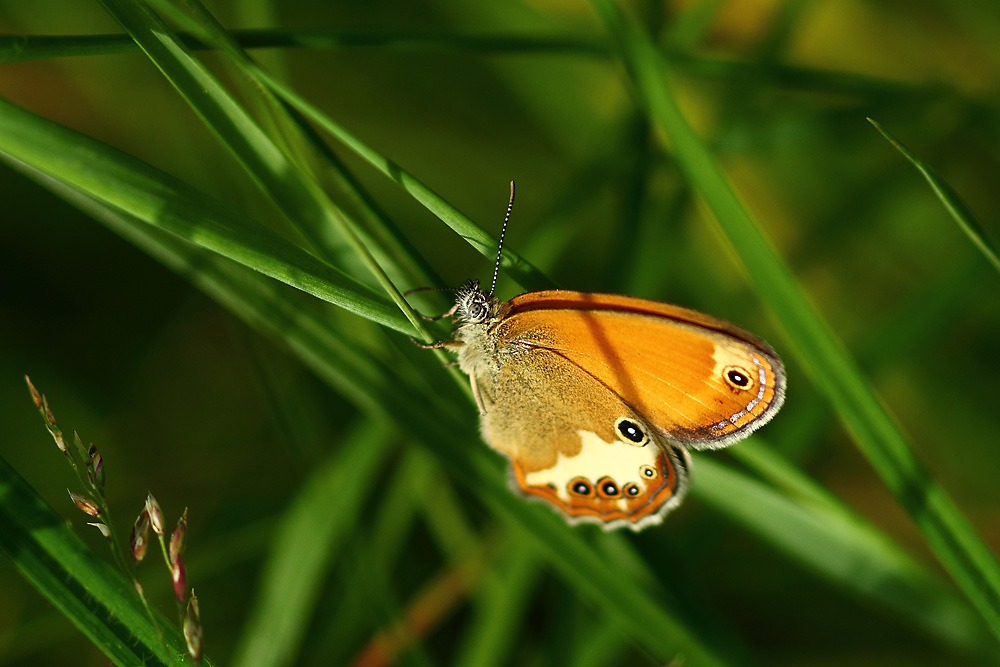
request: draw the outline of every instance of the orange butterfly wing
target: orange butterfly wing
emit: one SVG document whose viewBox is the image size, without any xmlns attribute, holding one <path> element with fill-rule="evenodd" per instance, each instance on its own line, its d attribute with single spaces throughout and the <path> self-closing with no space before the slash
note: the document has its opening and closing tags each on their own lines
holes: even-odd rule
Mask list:
<svg viewBox="0 0 1000 667">
<path fill-rule="evenodd" d="M 572 521 L 594 521 L 607 527 L 628 526 L 635 530 L 660 522 L 663 515 L 678 504 L 686 491 L 688 459 L 686 451 L 639 425 L 645 420 L 621 401 L 612 391 L 556 352 L 539 348 L 520 348 L 516 343 L 494 377 L 480 376 L 476 381 L 485 413 L 481 416 L 484 438 L 510 458 L 514 481 L 524 494 L 551 502 Z"/>
<path fill-rule="evenodd" d="M 771 419 L 783 403 L 785 384 L 783 365 L 766 342 L 731 324 L 691 310 L 638 298 L 557 290 L 525 293 L 510 300 L 499 324 L 498 338 L 556 353 L 604 385 L 668 440 L 696 448 L 725 446 L 743 438 Z"/>
</svg>

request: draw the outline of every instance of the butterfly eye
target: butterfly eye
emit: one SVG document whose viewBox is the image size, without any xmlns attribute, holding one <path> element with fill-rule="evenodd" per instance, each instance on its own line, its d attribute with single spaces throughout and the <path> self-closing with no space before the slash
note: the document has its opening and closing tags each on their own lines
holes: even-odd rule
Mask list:
<svg viewBox="0 0 1000 667">
<path fill-rule="evenodd" d="M 623 490 L 625 495 L 629 497 L 635 497 L 640 494 L 640 490 L 638 486 L 634 483 L 630 483 L 625 486 Z"/>
<path fill-rule="evenodd" d="M 654 479 L 657 475 L 656 469 L 649 465 L 642 465 L 639 469 L 640 473 L 644 478 L 649 479 Z"/>
<path fill-rule="evenodd" d="M 589 496 L 593 495 L 593 488 L 590 482 L 583 478 L 576 478 L 570 481 L 568 487 L 571 493 L 578 496 Z"/>
<path fill-rule="evenodd" d="M 733 387 L 740 390 L 745 390 L 751 387 L 753 383 L 750 373 L 742 368 L 731 366 L 723 369 L 723 376 L 728 384 Z"/>
<path fill-rule="evenodd" d="M 605 477 L 598 481 L 597 486 L 598 493 L 603 497 L 612 498 L 616 498 L 620 496 L 620 489 L 614 480 L 609 477 Z"/>
<path fill-rule="evenodd" d="M 615 428 L 619 438 L 627 444 L 642 446 L 648 442 L 648 437 L 643 429 L 637 422 L 625 417 L 620 417 L 615 424 Z"/>
<path fill-rule="evenodd" d="M 470 304 L 468 312 L 471 319 L 477 321 L 483 319 L 486 313 L 486 306 L 479 302 L 474 302 Z"/>
</svg>

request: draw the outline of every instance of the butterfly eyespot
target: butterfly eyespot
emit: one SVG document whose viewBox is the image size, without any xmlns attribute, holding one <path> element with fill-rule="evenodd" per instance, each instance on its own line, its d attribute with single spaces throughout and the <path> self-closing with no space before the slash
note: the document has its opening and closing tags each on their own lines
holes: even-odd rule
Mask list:
<svg viewBox="0 0 1000 667">
<path fill-rule="evenodd" d="M 594 488 L 589 481 L 583 478 L 576 478 L 570 481 L 568 487 L 570 492 L 575 495 L 587 497 L 593 495 Z"/>
<path fill-rule="evenodd" d="M 626 417 L 620 417 L 615 424 L 615 429 L 618 436 L 621 440 L 627 444 L 640 446 L 644 446 L 648 441 L 648 436 L 642 427 L 635 421 Z"/>
<path fill-rule="evenodd" d="M 604 477 L 598 481 L 596 486 L 599 495 L 608 498 L 616 498 L 620 496 L 621 492 L 614 480 L 609 477 Z"/>
<path fill-rule="evenodd" d="M 639 469 L 640 473 L 644 478 L 649 479 L 653 479 L 657 477 L 657 473 L 656 469 L 649 465 L 642 465 Z"/>
<path fill-rule="evenodd" d="M 625 486 L 623 490 L 625 495 L 629 497 L 635 497 L 640 494 L 640 490 L 638 486 L 634 483 L 630 483 Z"/>
<path fill-rule="evenodd" d="M 728 384 L 736 389 L 743 390 L 749 389 L 753 385 L 753 381 L 749 372 L 742 368 L 731 366 L 723 369 L 723 376 Z"/>
</svg>

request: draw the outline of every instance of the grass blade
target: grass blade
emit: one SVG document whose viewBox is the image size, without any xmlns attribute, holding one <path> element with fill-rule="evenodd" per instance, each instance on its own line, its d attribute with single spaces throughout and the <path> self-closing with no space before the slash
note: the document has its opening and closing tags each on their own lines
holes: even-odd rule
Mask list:
<svg viewBox="0 0 1000 667">
<path fill-rule="evenodd" d="M 336 138 L 383 174 L 395 182 L 463 238 L 479 252 L 493 260 L 499 240 L 487 232 L 414 176 L 394 162 L 380 154 L 285 85 L 272 77 L 248 58 L 234 57 L 235 64 L 247 74 L 269 89 L 299 112 Z M 516 281 L 527 289 L 540 289 L 552 287 L 553 283 L 526 260 L 510 249 L 505 248 L 501 260 L 501 267 Z M 194 31 L 198 36 L 232 57 L 234 51 L 215 35 L 208 33 L 195 23 L 186 21 L 184 25 Z M 178 20 L 184 21 L 183 15 L 171 14 Z"/>
<path fill-rule="evenodd" d="M 669 140 L 680 170 L 705 200 L 747 270 L 759 295 L 766 300 L 783 326 L 799 360 L 829 400 L 863 454 L 922 531 L 925 540 L 996 636 L 1000 640 L 1000 563 L 937 482 L 915 456 L 908 443 L 843 346 L 807 298 L 788 267 L 755 224 L 730 187 L 719 164 L 678 108 L 665 63 L 653 43 L 611 0 L 591 0 L 616 42 L 630 77 L 654 124 Z"/>
<path fill-rule="evenodd" d="M 387 299 L 370 288 L 249 220 L 242 212 L 234 211 L 163 172 L 106 145 L 32 114 L 0 98 L 0 151 L 75 187 L 119 210 L 299 289 L 411 336 L 416 332 Z"/>
<path fill-rule="evenodd" d="M 993 648 L 976 617 L 960 598 L 955 597 L 880 533 L 839 507 L 825 502 L 821 504 L 799 504 L 745 475 L 741 475 L 708 457 L 699 457 L 697 464 L 699 483 L 692 489 L 695 496 L 716 508 L 787 555 L 844 588 L 891 609 L 940 641 L 968 652 L 985 652 Z"/>
<path fill-rule="evenodd" d="M 287 218 L 320 253 L 331 261 L 338 257 L 339 237 L 345 239 L 353 252 L 365 265 L 415 329 L 428 342 L 435 340 L 421 319 L 412 309 L 355 233 L 353 221 L 348 220 L 346 214 L 332 203 L 315 180 L 284 153 L 236 100 L 190 52 L 176 34 L 143 3 L 132 0 L 101 0 L 107 11 L 129 32 L 146 54 L 267 195 L 275 202 Z M 202 20 L 211 24 L 212 34 L 217 35 L 222 31 L 206 11 L 199 7 Z M 236 49 L 220 36 L 227 54 Z"/>
<path fill-rule="evenodd" d="M 461 51 L 488 54 L 564 53 L 576 55 L 607 56 L 607 48 L 602 44 L 576 36 L 528 36 L 493 34 L 459 35 L 447 33 L 429 34 L 425 32 L 362 32 L 322 28 L 239 29 L 230 31 L 230 35 L 245 49 L 278 47 L 323 49 L 369 47 L 382 47 L 404 51 L 420 50 L 435 51 Z M 59 57 L 136 53 L 141 49 L 128 35 L 0 35 L 0 64 Z M 192 50 L 215 48 L 189 34 L 181 34 L 182 41 Z"/>
<path fill-rule="evenodd" d="M 923 176 L 952 217 L 990 264 L 1000 273 L 1000 255 L 984 229 L 953 188 L 940 178 L 933 169 L 917 158 L 910 150 L 872 118 L 867 119 Z"/>
</svg>

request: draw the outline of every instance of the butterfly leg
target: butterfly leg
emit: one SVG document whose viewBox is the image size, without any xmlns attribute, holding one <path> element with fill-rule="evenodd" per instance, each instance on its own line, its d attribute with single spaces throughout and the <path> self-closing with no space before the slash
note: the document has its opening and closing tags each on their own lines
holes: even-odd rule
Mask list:
<svg viewBox="0 0 1000 667">
<path fill-rule="evenodd" d="M 455 348 L 462 347 L 463 343 L 459 341 L 436 341 L 438 342 L 428 344 L 422 343 L 411 337 L 410 340 L 417 346 L 422 349 L 428 349 Z"/>
<path fill-rule="evenodd" d="M 421 314 L 420 313 L 420 317 L 426 321 L 437 321 L 445 318 L 454 316 L 455 313 L 458 307 L 458 304 L 454 304 L 449 310 L 444 313 L 440 315 L 434 316 L 429 316 Z"/>
<path fill-rule="evenodd" d="M 478 388 L 475 375 L 470 375 L 470 380 L 473 396 L 479 409 L 481 417 L 486 415 L 486 409 Z"/>
</svg>

